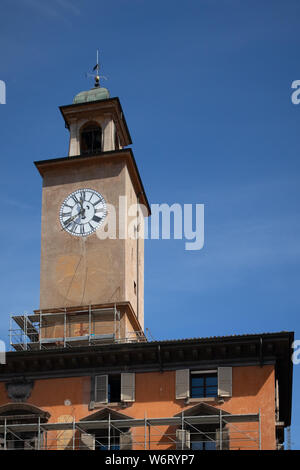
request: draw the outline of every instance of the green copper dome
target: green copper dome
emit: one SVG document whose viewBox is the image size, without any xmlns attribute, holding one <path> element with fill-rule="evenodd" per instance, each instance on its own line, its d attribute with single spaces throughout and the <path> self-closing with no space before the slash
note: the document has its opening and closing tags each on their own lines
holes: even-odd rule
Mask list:
<svg viewBox="0 0 300 470">
<path fill-rule="evenodd" d="M 110 97 L 109 92 L 106 88 L 100 87 L 96 87 L 88 91 L 83 91 L 79 93 L 75 96 L 73 100 L 73 104 L 77 104 L 82 103 L 95 101 L 107 99 Z"/>
</svg>

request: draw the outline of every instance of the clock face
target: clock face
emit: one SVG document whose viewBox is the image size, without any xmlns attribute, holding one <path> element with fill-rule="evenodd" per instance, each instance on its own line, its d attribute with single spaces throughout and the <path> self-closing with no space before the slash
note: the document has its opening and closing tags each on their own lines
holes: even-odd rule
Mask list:
<svg viewBox="0 0 300 470">
<path fill-rule="evenodd" d="M 107 213 L 105 201 L 101 194 L 94 190 L 84 188 L 86 189 L 80 189 L 70 194 L 64 201 L 61 206 L 60 213 L 60 221 L 62 228 L 72 235 L 82 237 L 92 234 L 102 223 Z"/>
</svg>

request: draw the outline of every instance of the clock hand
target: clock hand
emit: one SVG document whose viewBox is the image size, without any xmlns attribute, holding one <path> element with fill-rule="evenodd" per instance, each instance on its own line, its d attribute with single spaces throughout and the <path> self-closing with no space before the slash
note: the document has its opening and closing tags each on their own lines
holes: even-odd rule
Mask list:
<svg viewBox="0 0 300 470">
<path fill-rule="evenodd" d="M 85 212 L 82 208 L 79 212 L 70 218 L 65 222 L 64 221 L 64 226 L 67 227 L 74 219 L 80 215 L 84 215 L 84 211 Z"/>
<path fill-rule="evenodd" d="M 81 207 L 83 211 L 83 207 L 84 197 L 81 193 L 79 203 L 81 206 Z"/>
</svg>

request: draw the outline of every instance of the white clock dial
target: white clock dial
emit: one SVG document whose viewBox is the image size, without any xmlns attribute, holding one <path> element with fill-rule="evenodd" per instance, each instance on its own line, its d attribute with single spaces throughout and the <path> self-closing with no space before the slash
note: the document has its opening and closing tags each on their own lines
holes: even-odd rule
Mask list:
<svg viewBox="0 0 300 470">
<path fill-rule="evenodd" d="M 80 189 L 70 194 L 64 201 L 61 206 L 60 213 L 60 222 L 63 229 L 75 236 L 87 236 L 93 233 L 102 223 L 107 213 L 105 200 L 101 194 L 94 190 L 84 188 L 86 189 Z"/>
</svg>

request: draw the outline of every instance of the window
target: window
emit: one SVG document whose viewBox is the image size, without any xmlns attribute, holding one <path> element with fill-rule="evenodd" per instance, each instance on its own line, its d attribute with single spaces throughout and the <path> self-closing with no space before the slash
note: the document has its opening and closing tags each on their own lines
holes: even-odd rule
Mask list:
<svg viewBox="0 0 300 470">
<path fill-rule="evenodd" d="M 217 372 L 207 373 L 203 373 L 191 372 L 190 379 L 190 384 L 191 398 L 217 397 L 218 393 L 218 379 Z"/>
<path fill-rule="evenodd" d="M 115 150 L 118 150 L 119 148 L 119 140 L 116 128 L 115 126 L 114 137 L 114 142 Z"/>
<path fill-rule="evenodd" d="M 223 425 L 222 432 L 222 439 L 221 436 L 220 429 L 213 424 L 196 424 L 190 425 L 186 424 L 183 429 L 179 427 L 176 431 L 176 448 L 179 450 L 187 449 L 198 450 L 230 450 L 230 440 L 229 429 Z M 211 411 L 208 413 L 203 414 L 209 416 Z M 188 415 L 193 417 L 193 414 Z M 194 416 L 196 416 L 197 412 Z"/>
<path fill-rule="evenodd" d="M 226 366 L 222 367 L 219 367 L 215 370 L 206 370 L 198 371 L 186 369 L 180 369 L 176 370 L 176 382 L 175 393 L 176 399 L 181 399 L 213 397 L 232 397 L 232 367 Z"/>
<path fill-rule="evenodd" d="M 216 430 L 215 425 L 199 424 L 192 425 L 194 426 L 185 425 L 184 429 L 180 428 L 176 430 L 176 448 L 180 450 L 186 449 L 199 450 L 216 450 L 218 446 L 217 441 L 217 434 Z"/>
<path fill-rule="evenodd" d="M 131 402 L 135 401 L 135 373 L 122 373 L 120 374 L 98 375 L 93 378 L 91 390 L 91 401 L 98 403 L 108 403 Z"/>
<path fill-rule="evenodd" d="M 11 450 L 38 450 L 38 432 L 24 433 L 18 433 L 18 436 L 14 433 L 7 432 L 6 437 L 6 449 Z M 0 438 L 1 443 L 0 450 L 4 449 L 4 435 L 2 434 Z M 41 446 L 42 449 L 42 443 Z"/>
<path fill-rule="evenodd" d="M 191 441 L 191 449 L 194 450 L 216 450 L 216 442 L 211 440 L 206 440 L 198 441 L 194 440 L 196 441 Z"/>
<path fill-rule="evenodd" d="M 116 429 L 112 426 L 110 432 L 110 437 L 108 435 L 108 431 L 105 429 L 100 429 L 99 431 L 95 431 L 94 435 L 95 437 L 95 450 L 109 450 L 109 445 L 108 447 L 109 438 L 110 440 L 110 450 L 120 450 L 120 431 Z"/>
<path fill-rule="evenodd" d="M 20 425 L 35 424 L 40 420 L 41 424 L 46 423 L 51 414 L 40 409 L 35 406 L 24 403 L 10 403 L 0 407 L 0 426 L 3 428 L 5 421 L 7 425 L 7 431 L 5 434 L 1 430 L 0 437 L 0 450 L 4 448 L 11 449 L 15 449 L 34 450 L 41 449 L 45 446 L 43 432 L 38 433 L 38 431 L 27 431 L 27 430 L 25 425 L 25 431 L 21 431 L 14 433 L 9 427 L 9 425 L 20 424 Z M 17 389 L 20 390 L 21 386 Z"/>
<path fill-rule="evenodd" d="M 80 449 L 83 450 L 105 450 L 103 451 L 112 450 L 132 450 L 132 440 L 131 433 L 129 428 L 122 428 L 122 431 L 112 426 L 109 433 L 106 428 L 97 429 L 93 430 L 90 434 L 86 433 L 82 433 L 81 436 Z"/>
<path fill-rule="evenodd" d="M 119 426 L 117 427 L 112 425 L 108 429 L 108 420 L 113 422 L 117 420 L 127 420 L 133 418 L 131 417 L 113 410 L 109 407 L 102 407 L 102 409 L 80 420 L 83 424 L 88 422 L 87 432 L 82 431 L 80 434 L 79 449 L 82 450 L 109 450 L 128 450 L 132 450 L 132 438 L 130 428 Z M 96 426 L 100 421 L 103 426 Z"/>
<path fill-rule="evenodd" d="M 109 375 L 108 378 L 108 403 L 120 402 L 121 400 L 121 376 L 119 375 Z"/>
<path fill-rule="evenodd" d="M 102 147 L 101 143 L 102 137 L 102 131 L 99 125 L 91 123 L 85 126 L 81 132 L 80 145 L 80 153 L 83 155 L 93 154 L 94 153 L 101 152 Z"/>
</svg>

